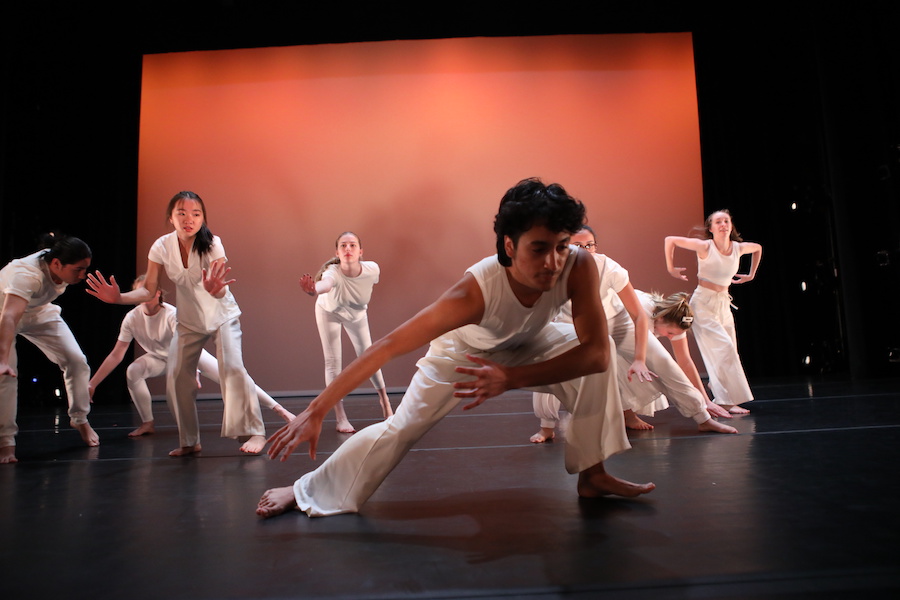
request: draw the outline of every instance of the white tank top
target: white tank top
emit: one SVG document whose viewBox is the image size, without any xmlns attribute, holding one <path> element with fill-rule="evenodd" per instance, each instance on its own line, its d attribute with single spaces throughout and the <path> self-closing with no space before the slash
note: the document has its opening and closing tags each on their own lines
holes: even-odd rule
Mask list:
<svg viewBox="0 0 900 600">
<path fill-rule="evenodd" d="M 484 259 L 467 269 L 475 278 L 483 294 L 485 305 L 483 317 L 480 323 L 464 326 L 452 332 L 459 340 L 474 349 L 491 352 L 509 349 L 525 344 L 555 318 L 568 299 L 567 280 L 574 263 L 575 253 L 571 252 L 557 283 L 552 289 L 542 294 L 533 307 L 526 307 L 521 304 L 510 286 L 505 268 L 499 262 L 496 255 Z"/>
<path fill-rule="evenodd" d="M 698 279 L 707 281 L 720 286 L 728 286 L 732 283 L 733 279 L 739 268 L 741 252 L 740 254 L 740 242 L 732 242 L 731 255 L 724 255 L 718 251 L 713 240 L 711 238 L 708 242 L 709 247 L 706 258 L 698 258 Z"/>
</svg>

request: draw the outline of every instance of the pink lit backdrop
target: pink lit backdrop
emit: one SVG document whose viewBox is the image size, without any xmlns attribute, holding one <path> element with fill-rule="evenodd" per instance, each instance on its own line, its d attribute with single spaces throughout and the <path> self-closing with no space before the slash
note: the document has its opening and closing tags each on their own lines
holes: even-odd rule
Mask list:
<svg viewBox="0 0 900 600">
<path fill-rule="evenodd" d="M 383 273 L 368 310 L 373 337 L 383 335 L 435 298 L 471 264 L 494 251 L 492 221 L 500 196 L 520 179 L 534 175 L 561 184 L 585 202 L 602 250 L 629 269 L 635 288 L 671 292 L 693 288 L 666 275 L 662 247 L 665 234 L 684 234 L 703 219 L 697 106 L 690 34 L 669 34 L 487 38 L 383 42 L 148 55 L 144 59 L 141 118 L 137 252 L 145 258 L 153 239 L 171 230 L 163 215 L 168 198 L 181 189 L 195 190 L 206 200 L 210 227 L 223 240 L 236 281 L 232 289 L 242 309 L 245 363 L 254 379 L 273 394 L 313 390 L 323 387 L 322 358 L 311 298 L 300 292 L 297 280 L 333 254 L 335 236 L 348 229 L 361 235 L 366 258 L 379 262 Z M 423 348 L 383 369 L 389 388 L 405 387 Z M 354 356 L 345 338 L 345 364 Z M 138 273 L 147 267 L 139 257 Z"/>
</svg>

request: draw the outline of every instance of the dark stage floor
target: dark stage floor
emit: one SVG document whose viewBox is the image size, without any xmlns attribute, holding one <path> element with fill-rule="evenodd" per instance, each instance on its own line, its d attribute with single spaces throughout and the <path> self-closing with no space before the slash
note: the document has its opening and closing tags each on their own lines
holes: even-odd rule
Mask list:
<svg viewBox="0 0 900 600">
<path fill-rule="evenodd" d="M 175 459 L 166 456 L 178 442 L 169 412 L 157 403 L 157 435 L 135 440 L 125 437 L 137 418 L 130 406 L 95 407 L 91 420 L 103 439 L 100 448 L 85 449 L 63 413 L 22 407 L 17 465 L 0 465 L 0 565 L 4 598 L 176 599 L 333 598 L 857 598 L 900 589 L 900 482 L 900 382 L 755 385 L 754 414 L 732 420 L 740 435 L 699 435 L 693 424 L 670 409 L 652 418 L 656 431 L 631 435 L 634 449 L 607 462 L 610 472 L 637 481 L 655 481 L 656 492 L 636 500 L 578 501 L 574 478 L 563 470 L 563 442 L 534 446 L 527 439 L 537 428 L 527 393 L 509 393 L 467 413 L 456 410 L 423 439 L 358 515 L 311 519 L 298 512 L 263 521 L 253 514 L 259 496 L 266 488 L 290 483 L 314 464 L 301 453 L 282 464 L 239 454 L 236 441 L 219 439 L 220 402 L 200 402 L 204 450 L 200 457 Z M 379 413 L 375 397 L 355 396 L 347 400 L 347 410 L 357 427 L 370 423 Z M 320 444 L 320 461 L 342 441 L 331 420 Z M 296 413 L 309 401 L 294 398 L 282 402 Z M 265 415 L 270 432 L 280 425 L 271 413 Z"/>
</svg>

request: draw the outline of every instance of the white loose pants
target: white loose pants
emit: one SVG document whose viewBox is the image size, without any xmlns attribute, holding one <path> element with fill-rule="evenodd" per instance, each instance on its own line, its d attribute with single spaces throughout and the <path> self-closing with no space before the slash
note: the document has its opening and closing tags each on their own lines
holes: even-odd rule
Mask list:
<svg viewBox="0 0 900 600">
<path fill-rule="evenodd" d="M 35 310 L 25 312 L 17 325 L 16 333 L 27 339 L 42 351 L 44 355 L 61 369 L 65 386 L 68 404 L 68 414 L 73 425 L 86 423 L 90 408 L 90 397 L 88 389 L 90 370 L 86 359 L 69 327 L 60 316 L 61 308 L 54 304 L 46 304 Z M 16 423 L 18 377 L 0 376 L 0 447 L 14 446 L 18 428 Z M 13 340 L 10 350 L 9 363 L 13 370 L 17 368 L 16 340 Z"/>
<path fill-rule="evenodd" d="M 178 324 L 176 340 L 169 357 L 169 371 L 167 379 L 167 399 L 175 406 L 170 406 L 178 425 L 181 448 L 199 444 L 199 425 L 196 406 L 197 385 L 196 373 L 204 344 L 211 338 L 215 339 L 216 351 L 224 409 L 221 436 L 232 438 L 266 434 L 256 393 L 256 386 L 244 367 L 241 346 L 241 331 L 239 319 L 233 319 L 211 334 L 196 332 Z"/>
<path fill-rule="evenodd" d="M 465 357 L 466 352 L 508 365 L 521 365 L 548 360 L 579 343 L 572 324 L 551 323 L 528 345 L 512 350 L 488 353 L 467 348 L 450 334 L 434 341 L 427 355 L 418 362 L 418 369 L 393 417 L 369 426 L 352 436 L 318 468 L 297 480 L 293 487 L 298 506 L 310 516 L 325 516 L 358 511 L 410 449 L 423 435 L 459 403 L 460 399 L 454 397 L 453 382 L 465 380 L 469 377 L 455 372 L 455 366 L 472 365 Z M 578 473 L 630 447 L 625 431 L 622 409 L 616 389 L 615 378 L 609 371 L 537 388 L 560 398 L 572 416 L 566 447 L 565 464 L 568 473 Z"/>
<path fill-rule="evenodd" d="M 694 312 L 693 330 L 709 379 L 709 386 L 714 396 L 713 401 L 718 404 L 728 406 L 742 404 L 754 399 L 737 351 L 736 331 L 730 305 L 731 299 L 727 292 L 718 292 L 698 286 L 691 297 L 690 304 Z"/>
<path fill-rule="evenodd" d="M 144 354 L 133 361 L 126 370 L 126 378 L 128 390 L 142 422 L 154 421 L 152 407 L 152 396 L 145 380 L 165 374 L 167 370 L 167 361 L 157 356 L 149 354 Z M 217 359 L 204 349 L 201 353 L 197 368 L 201 376 L 218 384 L 220 380 Z M 277 406 L 277 402 L 259 386 L 255 386 L 255 391 L 261 407 L 270 408 Z"/>
</svg>

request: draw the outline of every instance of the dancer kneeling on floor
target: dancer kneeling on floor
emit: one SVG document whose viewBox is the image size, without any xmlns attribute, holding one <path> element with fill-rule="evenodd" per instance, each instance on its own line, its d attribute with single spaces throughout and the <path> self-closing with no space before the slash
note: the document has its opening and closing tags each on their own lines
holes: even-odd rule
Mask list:
<svg viewBox="0 0 900 600">
<path fill-rule="evenodd" d="M 498 252 L 471 266 L 460 281 L 415 316 L 378 341 L 339 374 L 305 411 L 270 438 L 269 457 L 284 460 L 303 442 L 308 442 L 310 456 L 314 458 L 324 416 L 338 401 L 388 361 L 432 341 L 427 355 L 417 363 L 418 369 L 393 417 L 365 428 L 341 445 L 323 464 L 288 487 L 267 490 L 258 503 L 257 514 L 266 518 L 297 508 L 314 517 L 357 512 L 410 448 L 464 398 L 470 398 L 469 409 L 510 389 L 527 388 L 555 393 L 573 415 L 564 464 L 570 473 L 578 473 L 577 493 L 584 498 L 613 494 L 632 497 L 650 492 L 655 485 L 631 483 L 608 474 L 602 461 L 629 448 L 615 382 L 602 306 L 597 291 L 597 269 L 589 254 L 569 247 L 569 237 L 583 227 L 584 207 L 557 184 L 547 185 L 535 179 L 524 180 L 505 193 L 494 223 Z M 573 324 L 551 323 L 562 305 L 572 299 Z"/>
</svg>

